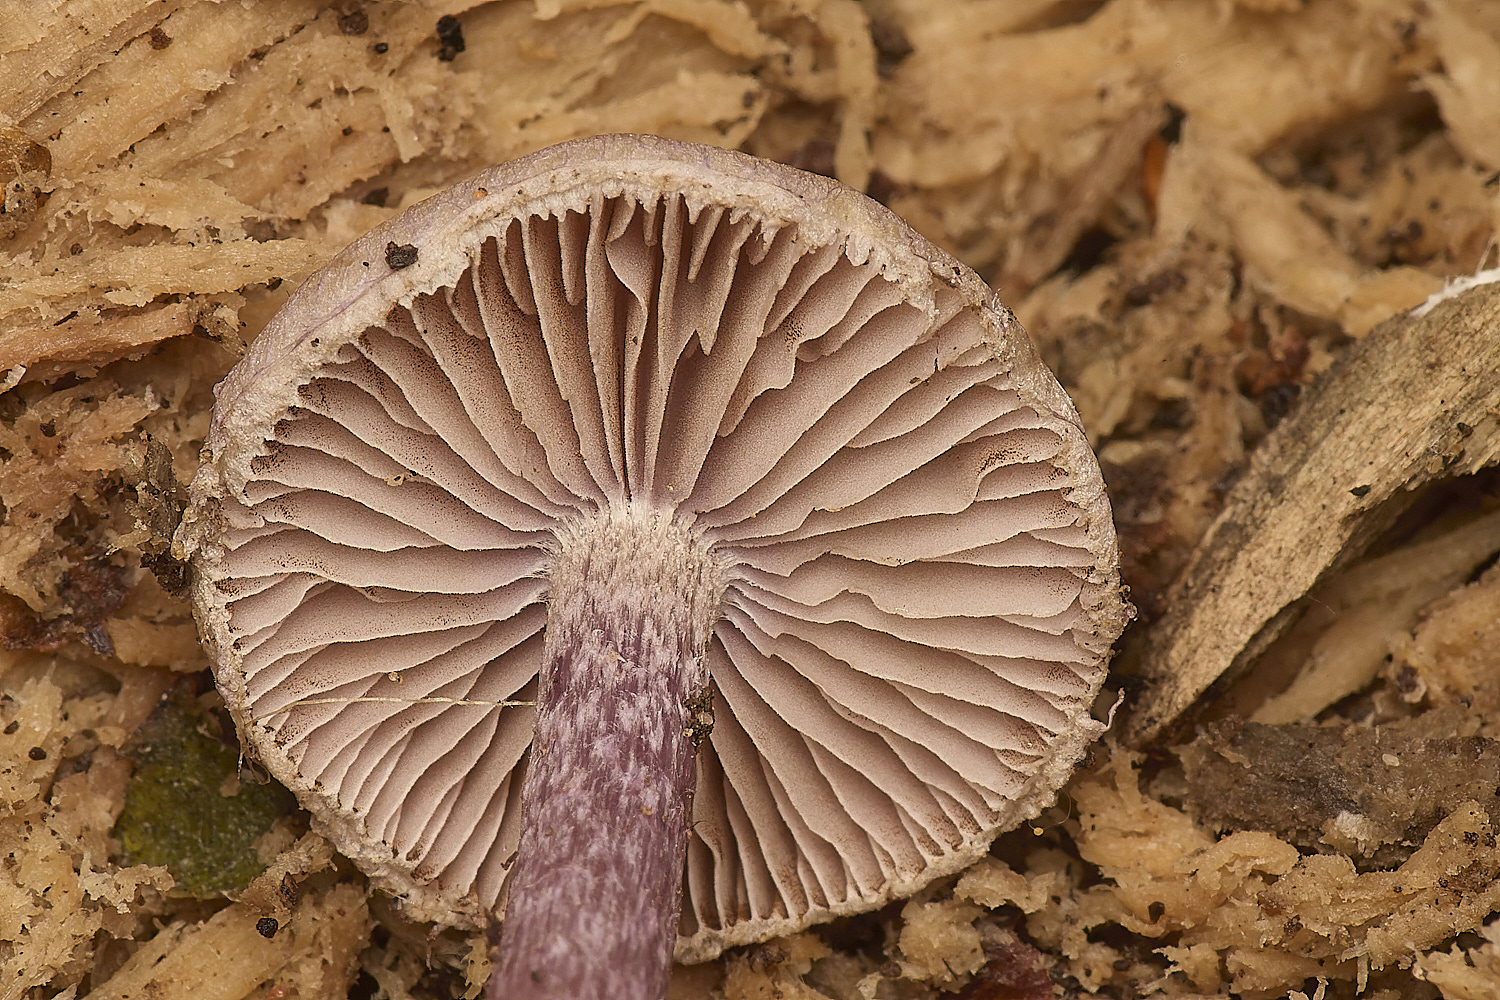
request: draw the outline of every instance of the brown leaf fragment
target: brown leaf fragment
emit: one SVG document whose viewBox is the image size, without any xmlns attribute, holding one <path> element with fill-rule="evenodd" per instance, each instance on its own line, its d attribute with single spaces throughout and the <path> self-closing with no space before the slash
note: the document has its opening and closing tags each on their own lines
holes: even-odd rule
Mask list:
<svg viewBox="0 0 1500 1000">
<path fill-rule="evenodd" d="M 982 945 L 986 963 L 962 990 L 955 994 L 956 1000 L 1050 1000 L 1054 995 L 1053 982 L 1046 969 L 1042 953 L 1008 931 L 990 935 Z"/>
<path fill-rule="evenodd" d="M 8 181 L 24 172 L 35 170 L 46 174 L 51 172 L 52 158 L 48 148 L 35 141 L 23 130 L 14 126 L 0 126 L 0 177 Z"/>
<path fill-rule="evenodd" d="M 134 499 L 125 498 L 125 507 L 135 520 L 135 531 L 117 541 L 117 547 L 127 543 L 141 550 L 141 565 L 152 571 L 164 590 L 173 594 L 184 593 L 187 583 L 187 567 L 170 555 L 172 537 L 181 519 L 186 495 L 173 470 L 172 454 L 164 444 L 154 438 L 147 442 L 146 453 L 139 465 L 121 470 L 125 486 L 135 493 Z"/>
<path fill-rule="evenodd" d="M 66 610 L 62 616 L 48 618 L 34 612 L 20 601 L 6 595 L 0 605 L 0 644 L 9 649 L 56 650 L 71 639 L 78 639 L 96 653 L 108 656 L 114 653 L 113 644 L 104 622 L 123 602 L 129 591 L 126 571 L 101 557 L 74 562 L 59 578 L 58 604 Z"/>
</svg>

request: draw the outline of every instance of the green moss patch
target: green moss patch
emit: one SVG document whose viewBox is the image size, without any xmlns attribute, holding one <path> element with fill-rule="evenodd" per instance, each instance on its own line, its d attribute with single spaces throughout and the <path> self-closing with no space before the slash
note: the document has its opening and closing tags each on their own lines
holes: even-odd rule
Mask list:
<svg viewBox="0 0 1500 1000">
<path fill-rule="evenodd" d="M 137 768 L 127 791 L 126 802 L 115 828 L 129 863 L 166 866 L 176 879 L 178 892 L 205 898 L 242 888 L 265 867 L 258 860 L 252 845 L 274 822 L 296 806 L 292 795 L 278 783 L 241 781 L 235 794 L 238 752 L 211 734 L 219 728 L 215 720 L 179 704 L 167 703 L 143 727 L 131 752 Z"/>
</svg>

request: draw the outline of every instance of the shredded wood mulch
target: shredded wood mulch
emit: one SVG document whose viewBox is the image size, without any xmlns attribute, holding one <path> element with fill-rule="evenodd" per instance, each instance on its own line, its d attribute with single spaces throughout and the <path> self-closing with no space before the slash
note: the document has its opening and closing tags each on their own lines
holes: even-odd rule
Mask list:
<svg viewBox="0 0 1500 1000">
<path fill-rule="evenodd" d="M 1110 484 L 1137 621 L 1122 642 L 1113 682 L 1126 695 L 1109 736 L 1054 809 L 999 841 L 987 860 L 906 903 L 678 970 L 672 996 L 847 998 L 1150 996 L 1492 997 L 1500 975 L 1496 757 L 1500 750 L 1499 293 L 1480 281 L 1412 317 L 1444 285 L 1500 264 L 1500 6 L 1475 0 L 1028 0 L 1009 4 L 947 0 L 596 0 L 230 3 L 74 0 L 0 9 L 0 799 L 0 978 L 8 995 L 475 997 L 487 973 L 487 943 L 408 923 L 294 813 L 261 816 L 254 881 L 204 898 L 184 894 L 172 863 L 127 854 L 115 823 L 133 802 L 145 723 L 165 700 L 227 740 L 169 542 L 206 428 L 213 387 L 299 281 L 356 235 L 475 169 L 579 134 L 631 130 L 726 145 L 834 176 L 882 201 L 996 285 L 1077 402 Z M 207 753 L 182 776 L 228 801 L 260 776 Z"/>
</svg>

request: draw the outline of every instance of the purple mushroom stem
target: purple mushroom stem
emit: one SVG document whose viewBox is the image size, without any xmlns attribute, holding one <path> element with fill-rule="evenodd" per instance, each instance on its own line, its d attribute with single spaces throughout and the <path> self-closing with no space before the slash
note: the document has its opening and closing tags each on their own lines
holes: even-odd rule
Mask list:
<svg viewBox="0 0 1500 1000">
<path fill-rule="evenodd" d="M 722 588 L 720 568 L 705 547 L 668 513 L 628 504 L 561 530 L 551 569 L 548 617 L 538 695 L 536 731 L 523 790 L 522 830 L 500 937 L 500 952 L 487 990 L 490 999 L 548 997 L 655 1000 L 666 996 L 682 899 L 682 876 L 696 771 L 696 748 L 709 727 L 704 656 Z"/>
</svg>

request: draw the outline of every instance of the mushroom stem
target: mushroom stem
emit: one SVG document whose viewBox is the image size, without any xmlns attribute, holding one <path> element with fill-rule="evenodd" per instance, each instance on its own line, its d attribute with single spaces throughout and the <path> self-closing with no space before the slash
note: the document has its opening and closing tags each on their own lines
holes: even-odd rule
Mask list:
<svg viewBox="0 0 1500 1000">
<path fill-rule="evenodd" d="M 702 709 L 708 680 L 704 658 L 723 589 L 723 572 L 703 543 L 667 512 L 628 503 L 561 529 L 549 574 L 550 593 L 534 735 L 523 791 L 522 828 L 516 865 L 511 873 L 499 954 L 489 985 L 489 998 L 552 997 L 658 1000 L 666 995 L 682 898 L 682 876 L 696 771 L 696 747 L 708 728 Z"/>
</svg>

